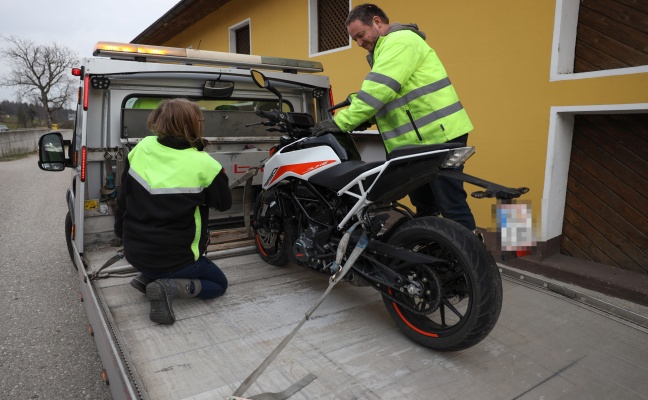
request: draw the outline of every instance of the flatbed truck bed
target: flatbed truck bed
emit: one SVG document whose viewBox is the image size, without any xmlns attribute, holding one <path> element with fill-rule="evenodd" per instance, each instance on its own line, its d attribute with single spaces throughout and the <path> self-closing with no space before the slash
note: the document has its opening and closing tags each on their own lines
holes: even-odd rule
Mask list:
<svg viewBox="0 0 648 400">
<path fill-rule="evenodd" d="M 390 319 L 377 292 L 372 289 L 339 284 L 281 353 L 244 395 L 251 396 L 265 392 L 281 392 L 310 373 L 318 378 L 289 398 L 298 399 L 517 399 L 521 398 L 618 399 L 648 399 L 648 341 L 645 308 L 630 311 L 638 317 L 633 323 L 515 278 L 516 271 L 501 265 L 504 279 L 504 302 L 501 316 L 494 330 L 482 343 L 462 352 L 440 353 L 419 346 L 403 336 Z M 181 299 L 173 302 L 177 320 L 172 326 L 157 325 L 148 319 L 149 303 L 144 295 L 129 285 L 130 276 L 112 276 L 91 281 L 98 299 L 128 380 L 112 391 L 115 398 L 174 399 L 226 399 L 293 329 L 326 289 L 328 281 L 293 264 L 282 268 L 266 265 L 255 253 L 215 259 L 231 283 L 225 296 L 211 300 Z M 87 253 L 90 275 L 115 253 L 116 247 L 108 247 Z M 125 259 L 109 267 L 116 270 L 129 268 Z"/>
</svg>

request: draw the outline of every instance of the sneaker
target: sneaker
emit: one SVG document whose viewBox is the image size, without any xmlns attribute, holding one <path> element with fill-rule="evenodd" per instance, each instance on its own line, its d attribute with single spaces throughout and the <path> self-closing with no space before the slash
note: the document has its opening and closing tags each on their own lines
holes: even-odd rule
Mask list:
<svg viewBox="0 0 648 400">
<path fill-rule="evenodd" d="M 146 287 L 146 294 L 151 304 L 150 315 L 150 319 L 154 322 L 161 324 L 173 324 L 175 321 L 175 316 L 172 307 L 173 300 L 177 297 L 178 291 L 176 284 L 172 279 L 160 279 L 149 283 Z"/>
<path fill-rule="evenodd" d="M 147 277 L 140 273 L 139 273 L 131 280 L 130 285 L 133 287 L 137 290 L 144 294 L 146 294 L 146 287 L 151 281 L 151 279 Z"/>
</svg>

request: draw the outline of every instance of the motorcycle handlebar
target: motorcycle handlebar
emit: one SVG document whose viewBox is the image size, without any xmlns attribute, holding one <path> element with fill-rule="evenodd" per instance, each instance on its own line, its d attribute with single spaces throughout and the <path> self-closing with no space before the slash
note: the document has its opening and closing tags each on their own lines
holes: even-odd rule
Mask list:
<svg viewBox="0 0 648 400">
<path fill-rule="evenodd" d="M 269 121 L 263 123 L 263 125 L 270 126 L 278 126 L 275 128 L 268 128 L 265 130 L 272 132 L 285 132 L 295 138 L 301 138 L 311 136 L 312 132 L 312 118 L 304 120 L 304 114 L 296 113 L 289 113 L 281 112 L 278 110 L 271 110 L 267 111 L 261 110 L 256 110 L 255 114 Z"/>
<path fill-rule="evenodd" d="M 255 113 L 259 116 L 267 119 L 271 121 L 276 122 L 280 120 L 280 112 L 277 110 L 263 111 L 265 110 L 256 110 Z"/>
</svg>

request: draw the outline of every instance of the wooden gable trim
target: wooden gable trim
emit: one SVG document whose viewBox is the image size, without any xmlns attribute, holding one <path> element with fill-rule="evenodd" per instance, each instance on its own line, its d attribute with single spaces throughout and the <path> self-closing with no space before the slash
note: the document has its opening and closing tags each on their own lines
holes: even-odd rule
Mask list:
<svg viewBox="0 0 648 400">
<path fill-rule="evenodd" d="M 155 22 L 147 28 L 131 41 L 131 43 L 154 45 L 162 45 L 180 33 L 211 13 L 217 10 L 231 0 L 182 0 Z"/>
</svg>

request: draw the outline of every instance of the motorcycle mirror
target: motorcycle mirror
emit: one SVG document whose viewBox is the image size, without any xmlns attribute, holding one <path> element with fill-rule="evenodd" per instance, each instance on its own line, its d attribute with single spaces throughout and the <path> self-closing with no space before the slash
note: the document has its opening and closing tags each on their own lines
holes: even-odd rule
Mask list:
<svg viewBox="0 0 648 400">
<path fill-rule="evenodd" d="M 257 70 L 251 70 L 251 75 L 252 79 L 257 86 L 261 88 L 265 88 L 267 89 L 278 97 L 278 102 L 279 110 L 283 110 L 283 102 L 281 93 L 275 88 L 271 85 L 269 80 L 264 74 Z"/>
<path fill-rule="evenodd" d="M 265 76 L 264 74 L 257 70 L 251 70 L 251 75 L 254 82 L 258 87 L 262 88 L 266 88 L 269 86 L 269 82 Z"/>
</svg>

